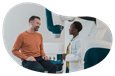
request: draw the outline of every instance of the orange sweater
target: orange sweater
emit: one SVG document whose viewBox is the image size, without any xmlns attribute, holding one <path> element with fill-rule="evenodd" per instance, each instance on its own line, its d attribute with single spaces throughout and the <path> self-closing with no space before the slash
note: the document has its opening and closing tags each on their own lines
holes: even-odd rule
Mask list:
<svg viewBox="0 0 115 76">
<path fill-rule="evenodd" d="M 45 55 L 43 48 L 43 39 L 41 34 L 36 32 L 34 33 L 29 33 L 26 31 L 18 35 L 17 39 L 16 40 L 12 49 L 12 53 L 16 56 L 22 59 L 22 60 L 26 60 L 27 57 L 32 56 L 34 57 L 43 56 Z M 20 49 L 21 52 L 19 52 Z"/>
</svg>

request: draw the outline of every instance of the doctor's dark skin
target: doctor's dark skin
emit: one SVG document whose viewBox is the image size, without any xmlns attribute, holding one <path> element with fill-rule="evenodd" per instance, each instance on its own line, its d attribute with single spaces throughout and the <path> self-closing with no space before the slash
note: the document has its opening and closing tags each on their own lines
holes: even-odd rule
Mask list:
<svg viewBox="0 0 115 76">
<path fill-rule="evenodd" d="M 74 24 L 72 23 L 69 30 L 69 34 L 72 35 L 73 35 L 73 39 L 72 40 L 79 34 L 78 30 L 76 29 Z M 62 57 L 62 58 L 64 61 L 67 54 L 63 54 Z"/>
</svg>

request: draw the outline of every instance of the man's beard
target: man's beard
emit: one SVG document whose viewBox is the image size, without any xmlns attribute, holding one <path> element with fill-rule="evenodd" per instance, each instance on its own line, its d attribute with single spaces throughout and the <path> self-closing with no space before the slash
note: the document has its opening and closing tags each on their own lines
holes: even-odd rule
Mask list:
<svg viewBox="0 0 115 76">
<path fill-rule="evenodd" d="M 34 31 L 38 31 L 39 27 L 34 27 Z"/>
</svg>

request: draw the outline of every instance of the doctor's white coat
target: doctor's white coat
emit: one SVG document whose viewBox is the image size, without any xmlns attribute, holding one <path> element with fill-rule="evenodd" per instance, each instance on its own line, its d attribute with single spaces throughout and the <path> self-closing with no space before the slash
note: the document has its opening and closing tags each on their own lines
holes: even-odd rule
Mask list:
<svg viewBox="0 0 115 76">
<path fill-rule="evenodd" d="M 70 54 L 67 54 L 65 60 L 65 61 L 69 61 L 69 72 L 72 72 L 82 70 L 84 69 L 84 59 L 85 51 L 85 47 L 83 42 L 79 37 L 79 35 L 77 36 L 71 41 L 70 40 L 71 46 L 70 44 L 69 50 Z"/>
</svg>

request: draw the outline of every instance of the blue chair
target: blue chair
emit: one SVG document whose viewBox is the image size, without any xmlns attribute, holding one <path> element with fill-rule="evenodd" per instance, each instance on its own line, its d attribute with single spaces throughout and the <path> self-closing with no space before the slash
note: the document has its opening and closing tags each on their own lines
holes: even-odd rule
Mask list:
<svg viewBox="0 0 115 76">
<path fill-rule="evenodd" d="M 115 49 L 111 49 L 101 48 L 91 48 L 88 50 L 87 51 L 84 58 L 85 63 L 84 64 L 84 73 L 115 73 L 115 51 L 114 53 Z"/>
</svg>

